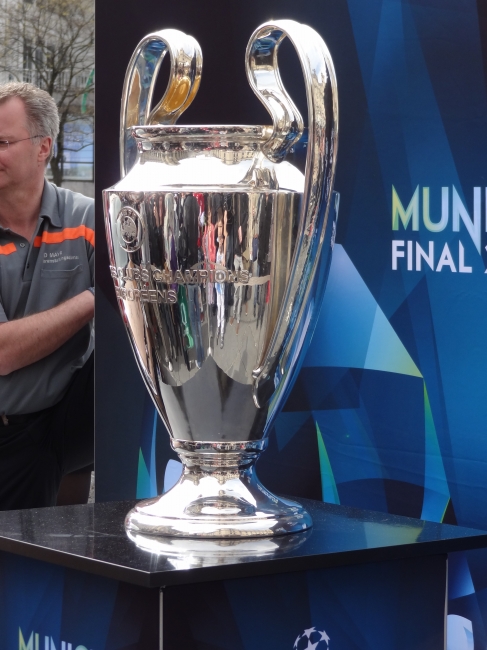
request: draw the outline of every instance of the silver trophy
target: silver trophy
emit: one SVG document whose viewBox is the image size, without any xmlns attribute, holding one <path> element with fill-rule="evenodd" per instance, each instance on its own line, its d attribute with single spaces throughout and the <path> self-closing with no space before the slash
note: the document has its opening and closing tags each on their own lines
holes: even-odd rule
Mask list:
<svg viewBox="0 0 487 650">
<path fill-rule="evenodd" d="M 267 444 L 267 433 L 302 361 L 303 345 L 320 303 L 334 239 L 336 208 L 332 190 L 337 152 L 338 107 L 334 67 L 325 43 L 313 29 L 286 19 L 262 24 L 251 37 L 246 52 L 246 70 L 251 87 L 272 116 L 272 126 L 177 126 L 173 124 L 195 97 L 201 79 L 202 53 L 195 39 L 173 29 L 147 35 L 137 47 L 127 69 L 122 100 L 120 146 L 122 180 L 103 194 L 112 275 L 123 320 L 143 378 L 185 469 L 176 485 L 162 496 L 142 501 L 128 513 L 125 524 L 130 534 L 206 538 L 262 537 L 299 532 L 312 526 L 310 515 L 298 503 L 273 495 L 259 482 L 253 465 Z M 304 74 L 308 105 L 308 134 L 305 175 L 283 158 L 297 147 L 303 135 L 303 120 L 283 86 L 277 63 L 279 45 L 286 36 L 294 43 Z M 164 55 L 169 51 L 171 62 L 170 80 L 162 100 L 151 109 L 154 84 Z"/>
</svg>

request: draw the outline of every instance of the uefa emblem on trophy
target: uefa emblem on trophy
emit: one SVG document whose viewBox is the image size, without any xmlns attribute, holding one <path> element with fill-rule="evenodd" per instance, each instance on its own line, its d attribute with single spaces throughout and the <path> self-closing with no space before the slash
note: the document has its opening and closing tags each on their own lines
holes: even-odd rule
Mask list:
<svg viewBox="0 0 487 650">
<path fill-rule="evenodd" d="M 265 537 L 299 532 L 312 526 L 311 518 L 300 504 L 272 494 L 258 481 L 254 464 L 267 445 L 267 433 L 293 381 L 303 353 L 303 342 L 320 306 L 334 239 L 336 210 L 333 183 L 337 152 L 338 110 L 337 89 L 332 59 L 321 37 L 309 27 L 286 19 L 262 24 L 251 37 L 246 52 L 246 69 L 250 86 L 272 116 L 271 126 L 225 125 L 178 126 L 174 123 L 195 97 L 201 80 L 202 56 L 198 43 L 191 37 L 172 29 L 149 34 L 139 43 L 128 66 L 122 97 L 120 147 L 122 180 L 103 193 L 111 269 L 121 313 L 139 369 L 184 467 L 180 480 L 167 494 L 141 502 L 127 514 L 125 526 L 131 534 L 203 538 Z M 281 82 L 277 60 L 279 45 L 287 36 L 295 47 L 304 73 L 308 105 L 308 136 L 305 174 L 284 159 L 303 136 L 303 120 Z M 163 58 L 168 51 L 171 59 L 170 80 L 162 100 L 152 108 L 153 87 Z"/>
</svg>

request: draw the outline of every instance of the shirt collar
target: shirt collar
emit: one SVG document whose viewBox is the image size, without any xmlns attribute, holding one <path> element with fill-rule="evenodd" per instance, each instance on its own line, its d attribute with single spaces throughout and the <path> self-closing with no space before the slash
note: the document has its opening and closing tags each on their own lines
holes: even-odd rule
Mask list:
<svg viewBox="0 0 487 650">
<path fill-rule="evenodd" d="M 44 187 L 39 215 L 40 218 L 46 217 L 50 219 L 52 225 L 56 227 L 60 227 L 62 226 L 59 215 L 58 208 L 58 199 L 56 189 L 54 185 L 50 183 L 45 178 L 44 183 Z"/>
<path fill-rule="evenodd" d="M 45 179 L 44 180 L 44 185 L 39 214 L 38 224 L 40 224 L 44 217 L 48 218 L 54 227 L 61 227 L 62 225 L 59 217 L 56 187 Z M 0 225 L 0 232 L 11 232 L 9 228 L 5 228 Z"/>
</svg>

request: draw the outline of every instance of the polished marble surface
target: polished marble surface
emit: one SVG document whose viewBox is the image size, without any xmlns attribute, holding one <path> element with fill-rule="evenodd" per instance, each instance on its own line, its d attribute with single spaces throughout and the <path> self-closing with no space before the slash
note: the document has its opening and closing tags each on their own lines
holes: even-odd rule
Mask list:
<svg viewBox="0 0 487 650">
<path fill-rule="evenodd" d="M 124 516 L 135 502 L 110 502 L 76 506 L 0 512 L 0 551 L 5 551 L 144 586 L 162 586 L 233 578 L 436 554 L 487 546 L 487 532 L 322 503 L 299 498 L 311 515 L 315 524 L 310 531 L 271 539 L 217 540 L 194 540 L 143 538 L 133 541 L 127 537 L 123 526 Z"/>
</svg>

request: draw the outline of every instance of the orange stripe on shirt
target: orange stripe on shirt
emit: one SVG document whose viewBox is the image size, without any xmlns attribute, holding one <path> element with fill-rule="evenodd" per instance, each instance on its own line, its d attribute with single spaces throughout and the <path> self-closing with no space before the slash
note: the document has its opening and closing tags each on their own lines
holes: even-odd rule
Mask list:
<svg viewBox="0 0 487 650">
<path fill-rule="evenodd" d="M 35 237 L 34 242 L 34 247 L 40 247 L 42 243 L 53 244 L 57 244 L 67 240 L 73 240 L 82 237 L 86 239 L 93 247 L 95 236 L 94 230 L 83 225 L 73 228 L 66 228 L 62 231 L 53 233 L 45 231 L 43 232 L 42 236 Z"/>
<path fill-rule="evenodd" d="M 8 255 L 17 251 L 17 249 L 14 243 L 9 243 L 0 247 L 0 255 Z"/>
</svg>

